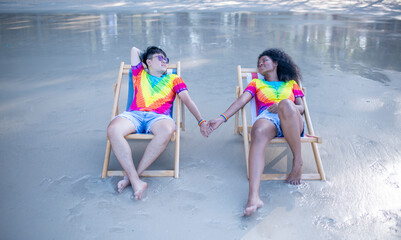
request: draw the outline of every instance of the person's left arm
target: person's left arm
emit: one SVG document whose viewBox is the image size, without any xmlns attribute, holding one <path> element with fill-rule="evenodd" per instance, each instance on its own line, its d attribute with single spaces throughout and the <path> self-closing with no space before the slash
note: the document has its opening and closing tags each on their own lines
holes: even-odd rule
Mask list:
<svg viewBox="0 0 401 240">
<path fill-rule="evenodd" d="M 178 93 L 178 95 L 182 101 L 195 118 L 196 118 L 197 122 L 201 121 L 203 119 L 201 114 L 196 105 L 191 98 L 188 92 L 188 90 L 184 90 Z M 207 123 L 205 122 L 203 122 L 200 127 L 201 132 L 203 136 L 207 137 L 210 133 L 210 129 Z"/>
<path fill-rule="evenodd" d="M 295 84 L 293 84 L 293 92 L 295 99 L 296 100 L 294 102 L 296 107 L 302 116 L 303 112 L 304 114 L 304 107 L 302 99 L 304 96 L 303 92 L 299 85 L 293 80 L 291 81 Z"/>
<path fill-rule="evenodd" d="M 304 113 L 304 106 L 302 101 L 302 97 L 296 97 L 294 103 L 295 103 L 295 107 L 297 108 L 301 115 Z"/>
</svg>

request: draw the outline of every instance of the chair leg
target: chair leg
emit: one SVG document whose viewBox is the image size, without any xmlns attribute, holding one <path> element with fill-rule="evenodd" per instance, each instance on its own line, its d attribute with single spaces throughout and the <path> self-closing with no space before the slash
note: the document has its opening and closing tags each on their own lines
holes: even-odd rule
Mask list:
<svg viewBox="0 0 401 240">
<path fill-rule="evenodd" d="M 234 134 L 236 134 L 236 136 L 239 132 L 239 114 L 238 110 L 235 114 L 235 125 Z M 238 100 L 239 96 L 239 86 L 237 86 L 236 89 L 236 97 Z"/>
<path fill-rule="evenodd" d="M 179 155 L 180 149 L 180 130 L 178 129 L 176 133 L 175 146 L 175 159 L 174 174 L 174 178 L 179 178 L 179 161 L 180 153 Z"/>
<path fill-rule="evenodd" d="M 105 156 L 103 168 L 102 174 L 102 178 L 105 178 L 107 175 L 108 168 L 110 159 L 111 149 L 111 144 L 109 140 L 107 140 L 107 143 Z"/>
<path fill-rule="evenodd" d="M 235 119 L 234 134 L 236 134 L 236 136 L 239 132 L 239 115 L 238 111 L 235 115 Z"/>
<path fill-rule="evenodd" d="M 249 137 L 247 125 L 246 114 L 244 107 L 242 110 L 241 108 L 242 120 L 242 132 L 244 144 L 245 157 L 246 161 L 247 173 L 248 179 L 249 177 Z"/>
<path fill-rule="evenodd" d="M 249 177 L 249 143 L 248 134 L 244 135 L 243 134 L 244 144 L 245 155 L 246 163 L 247 173 L 248 179 Z"/>
<path fill-rule="evenodd" d="M 320 173 L 321 179 L 322 181 L 326 181 L 325 172 L 324 174 L 323 166 L 321 161 L 320 154 L 319 152 L 317 143 L 312 143 L 311 142 L 316 164 L 318 169 L 319 175 Z"/>
</svg>

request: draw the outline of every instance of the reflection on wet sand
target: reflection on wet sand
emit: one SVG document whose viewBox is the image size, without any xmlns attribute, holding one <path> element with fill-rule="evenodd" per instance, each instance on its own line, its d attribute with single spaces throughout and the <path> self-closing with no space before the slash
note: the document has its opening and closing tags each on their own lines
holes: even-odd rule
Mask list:
<svg viewBox="0 0 401 240">
<path fill-rule="evenodd" d="M 398 60 L 401 53 L 401 46 L 398 41 L 401 33 L 401 21 L 392 19 L 385 20 L 360 19 L 336 15 L 281 13 L 216 13 L 212 14 L 198 13 L 156 14 L 135 14 L 131 15 L 119 14 L 77 15 L 2 15 L 0 29 L 3 45 L 23 47 L 29 38 L 33 39 L 44 50 L 55 46 L 48 42 L 53 41 L 59 36 L 67 36 L 67 40 L 78 41 L 85 45 L 89 43 L 89 49 L 96 52 L 99 47 L 104 51 L 109 51 L 121 41 L 142 42 L 152 43 L 163 46 L 168 46 L 172 49 L 179 49 L 183 46 L 191 45 L 190 54 L 198 54 L 206 48 L 232 48 L 245 42 L 250 45 L 283 46 L 290 50 L 302 50 L 301 54 L 316 55 L 320 54 L 321 61 L 341 70 L 354 73 L 370 79 L 385 83 L 389 81 L 388 77 L 377 69 L 384 69 L 400 71 L 401 67 Z M 293 21 L 299 21 L 302 23 L 294 26 Z"/>
</svg>

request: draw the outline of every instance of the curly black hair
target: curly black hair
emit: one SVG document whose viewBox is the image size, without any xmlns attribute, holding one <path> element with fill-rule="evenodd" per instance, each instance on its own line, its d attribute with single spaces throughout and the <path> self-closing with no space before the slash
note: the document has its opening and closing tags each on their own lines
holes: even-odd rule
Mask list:
<svg viewBox="0 0 401 240">
<path fill-rule="evenodd" d="M 160 48 L 155 46 L 149 46 L 141 55 L 140 57 L 142 62 L 148 67 L 146 61 L 147 59 L 151 59 L 152 58 L 154 54 L 158 54 L 159 53 L 164 55 L 164 57 L 167 57 L 166 53 Z"/>
<path fill-rule="evenodd" d="M 299 67 L 295 64 L 290 56 L 282 50 L 280 49 L 275 48 L 271 48 L 266 50 L 259 55 L 258 59 L 258 63 L 261 57 L 266 56 L 270 57 L 273 61 L 277 63 L 277 74 L 280 81 L 285 81 L 294 80 L 299 83 L 302 79 L 302 76 Z"/>
</svg>

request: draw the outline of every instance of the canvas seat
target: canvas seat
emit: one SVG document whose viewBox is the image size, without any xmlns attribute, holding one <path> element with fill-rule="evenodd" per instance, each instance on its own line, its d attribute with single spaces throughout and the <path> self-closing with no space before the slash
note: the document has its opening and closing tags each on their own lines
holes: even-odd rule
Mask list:
<svg viewBox="0 0 401 240">
<path fill-rule="evenodd" d="M 317 170 L 317 173 L 302 173 L 302 180 L 326 180 L 317 143 L 322 143 L 322 138 L 315 135 L 314 132 L 305 96 L 301 99 L 305 108 L 303 116 L 306 124 L 305 136 L 301 138 L 301 143 L 311 144 L 310 145 L 312 149 Z M 249 144 L 251 140 L 250 132 L 253 124 L 256 120 L 257 114 L 257 108 L 255 99 L 253 97 L 249 104 L 250 105 L 251 119 L 251 125 L 248 125 L 247 115 L 245 106 L 241 110 L 241 117 L 239 111 L 235 115 L 235 134 L 241 134 L 243 137 L 247 170 L 247 172 L 249 177 Z M 238 99 L 244 90 L 244 81 L 246 86 L 255 78 L 264 79 L 264 77 L 258 73 L 256 68 L 243 68 L 239 65 L 237 67 L 238 81 L 238 85 L 236 88 L 236 96 Z M 266 173 L 262 175 L 261 180 L 285 180 L 288 176 L 288 174 L 268 174 Z M 286 143 L 285 137 L 276 137 L 269 143 Z M 305 90 L 299 82 L 300 87 L 306 96 Z M 241 119 L 243 123 L 239 123 Z M 306 162 L 307 158 L 303 160 Z"/>
<path fill-rule="evenodd" d="M 179 162 L 180 140 L 180 132 L 185 130 L 184 121 L 184 106 L 178 95 L 176 95 L 175 102 L 175 115 L 171 110 L 171 114 L 176 116 L 174 117 L 175 119 L 176 129 L 171 139 L 175 144 L 174 168 L 165 170 L 146 170 L 139 176 L 148 177 L 168 177 L 172 176 L 178 179 L 179 175 Z M 125 75 L 128 80 L 128 92 L 127 109 L 132 101 L 134 93 L 133 90 L 131 65 L 124 64 L 124 62 L 121 62 L 119 71 L 117 81 L 114 85 L 114 102 L 112 111 L 111 120 L 119 114 L 119 104 L 122 82 Z M 106 151 L 103 167 L 102 176 L 103 179 L 107 176 L 122 176 L 126 174 L 123 170 L 109 170 L 110 157 L 111 153 L 111 144 L 108 138 L 107 140 Z M 137 133 L 128 135 L 124 138 L 131 140 L 136 140 L 151 139 L 155 136 L 152 134 L 140 134 Z M 167 74 L 176 74 L 180 77 L 180 61 L 175 64 L 168 64 Z"/>
</svg>

